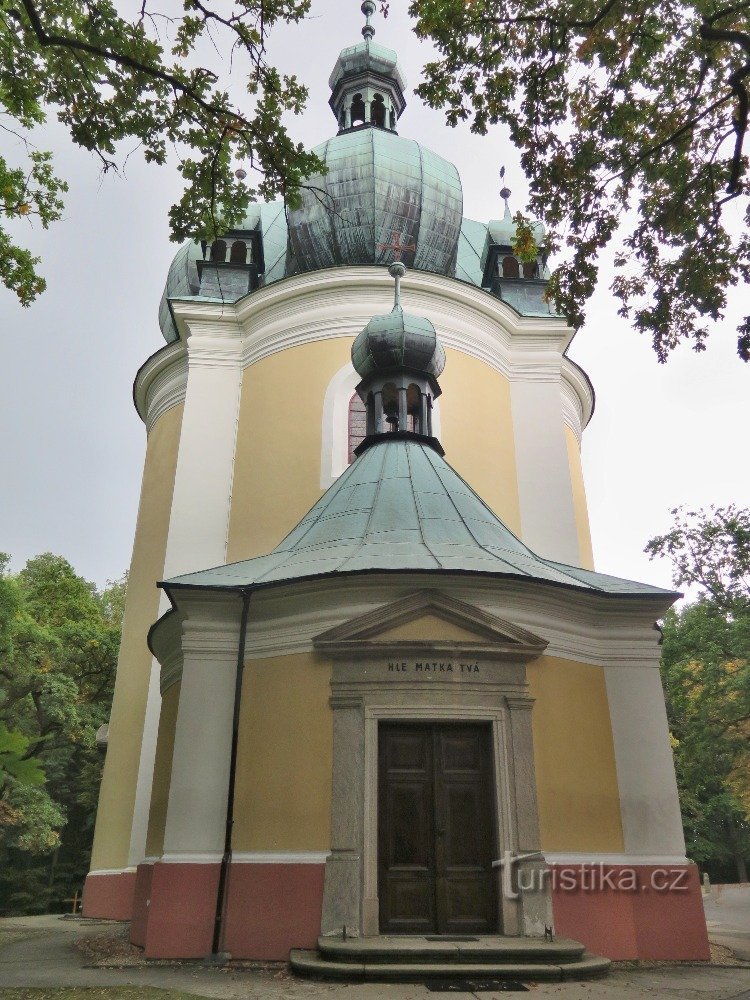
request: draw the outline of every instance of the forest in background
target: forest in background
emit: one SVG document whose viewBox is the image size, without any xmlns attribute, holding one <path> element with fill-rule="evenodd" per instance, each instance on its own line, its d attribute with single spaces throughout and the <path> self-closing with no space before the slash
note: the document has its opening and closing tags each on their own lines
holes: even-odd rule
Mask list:
<svg viewBox="0 0 750 1000">
<path fill-rule="evenodd" d="M 100 590 L 80 577 L 64 558 L 47 553 L 30 560 L 18 574 L 7 573 L 8 556 L 0 556 L 0 915 L 71 911 L 74 892 L 80 894 L 88 867 L 104 752 L 96 744 L 96 731 L 109 720 L 126 588 L 125 578 Z"/>
</svg>

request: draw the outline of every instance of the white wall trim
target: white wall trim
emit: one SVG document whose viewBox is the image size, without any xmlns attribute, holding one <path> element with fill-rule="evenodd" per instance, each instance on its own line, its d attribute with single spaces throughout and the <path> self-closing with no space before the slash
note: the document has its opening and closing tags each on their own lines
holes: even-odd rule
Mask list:
<svg viewBox="0 0 750 1000">
<path fill-rule="evenodd" d="M 222 859 L 222 852 L 198 852 L 194 853 L 186 852 L 171 852 L 161 856 L 158 860 L 162 863 L 171 864 L 219 864 Z"/>
<path fill-rule="evenodd" d="M 320 482 L 321 489 L 328 489 L 345 470 L 349 466 L 348 455 L 349 403 L 360 379 L 350 361 L 334 374 L 327 387 L 323 404 Z"/>
<path fill-rule="evenodd" d="M 324 865 L 331 851 L 315 852 L 232 852 L 232 863 L 243 864 L 299 864 Z"/>
<path fill-rule="evenodd" d="M 636 669 L 620 672 L 607 665 L 605 675 L 613 744 L 620 799 L 624 846 L 628 854 L 685 854 L 685 843 L 661 678 L 658 670 L 635 664 Z"/>
<path fill-rule="evenodd" d="M 137 866 L 129 866 L 121 869 L 102 869 L 89 871 L 87 877 L 104 876 L 116 876 L 133 873 L 134 875 L 137 871 Z"/>
<path fill-rule="evenodd" d="M 184 364 L 186 379 L 183 411 L 163 571 L 163 577 L 168 578 L 225 562 L 234 471 L 236 433 L 242 382 L 241 357 L 242 341 L 237 323 L 226 323 L 221 313 L 216 317 L 199 317 L 182 325 L 183 342 L 158 353 L 146 367 L 155 377 L 147 386 L 143 384 L 143 371 L 136 380 L 136 400 L 142 390 L 149 398 L 149 388 L 159 385 L 159 377 L 172 387 L 177 386 Z M 145 852 L 160 710 L 160 669 L 153 660 L 143 729 L 128 859 L 131 864 L 141 863 Z M 159 605 L 160 617 L 171 607 L 166 594 L 162 592 Z M 176 677 L 180 664 L 174 663 L 171 676 Z M 155 418 L 147 410 L 147 422 Z"/>
</svg>

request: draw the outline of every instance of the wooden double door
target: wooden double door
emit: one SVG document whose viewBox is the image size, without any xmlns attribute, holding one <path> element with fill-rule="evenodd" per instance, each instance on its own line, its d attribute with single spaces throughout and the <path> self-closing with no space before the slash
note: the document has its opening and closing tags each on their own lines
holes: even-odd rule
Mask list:
<svg viewBox="0 0 750 1000">
<path fill-rule="evenodd" d="M 379 730 L 378 848 L 380 933 L 431 934 L 498 933 L 496 874 L 491 864 L 495 854 L 491 728 L 484 724 L 424 724 L 381 723 Z"/>
</svg>

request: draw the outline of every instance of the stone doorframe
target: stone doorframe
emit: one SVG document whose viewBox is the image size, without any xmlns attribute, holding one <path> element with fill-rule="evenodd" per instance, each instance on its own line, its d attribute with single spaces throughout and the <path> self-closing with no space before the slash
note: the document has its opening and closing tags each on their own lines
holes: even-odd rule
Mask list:
<svg viewBox="0 0 750 1000">
<path fill-rule="evenodd" d="M 378 724 L 384 721 L 489 723 L 492 732 L 496 858 L 540 852 L 531 716 L 533 700 L 527 692 L 525 663 L 542 652 L 547 643 L 507 622 L 434 591 L 424 591 L 327 631 L 315 640 L 316 649 L 332 657 L 333 760 L 331 850 L 326 865 L 321 933 L 332 935 L 371 936 L 379 935 L 378 866 Z M 534 890 L 510 894 L 503 891 L 502 869 L 498 868 L 498 921 L 504 935 L 543 936 L 545 925 L 551 926 L 551 908 L 545 861 L 541 855 L 514 863 L 513 888 L 520 868 L 524 870 L 523 885 L 534 884 Z M 409 640 L 408 623 L 426 617 L 447 621 L 448 634 L 458 626 L 461 638 Z M 399 640 L 388 636 L 396 624 Z M 531 868 L 540 873 L 534 878 L 527 873 Z M 424 671 L 426 661 L 437 668 Z"/>
</svg>

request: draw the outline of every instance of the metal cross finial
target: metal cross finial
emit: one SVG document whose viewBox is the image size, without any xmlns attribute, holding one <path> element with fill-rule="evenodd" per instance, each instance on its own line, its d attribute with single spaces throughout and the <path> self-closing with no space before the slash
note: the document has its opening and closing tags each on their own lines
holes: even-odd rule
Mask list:
<svg viewBox="0 0 750 1000">
<path fill-rule="evenodd" d="M 406 269 L 405 265 L 399 260 L 392 263 L 389 267 L 389 272 L 394 279 L 395 283 L 394 300 L 394 309 L 401 307 L 400 294 L 400 286 L 401 278 L 404 276 Z"/>
<path fill-rule="evenodd" d="M 375 33 L 375 29 L 371 23 L 371 19 L 376 10 L 376 6 L 373 0 L 364 0 L 361 6 L 361 10 L 366 18 L 366 23 L 362 30 L 362 34 L 368 43 Z"/>
</svg>

